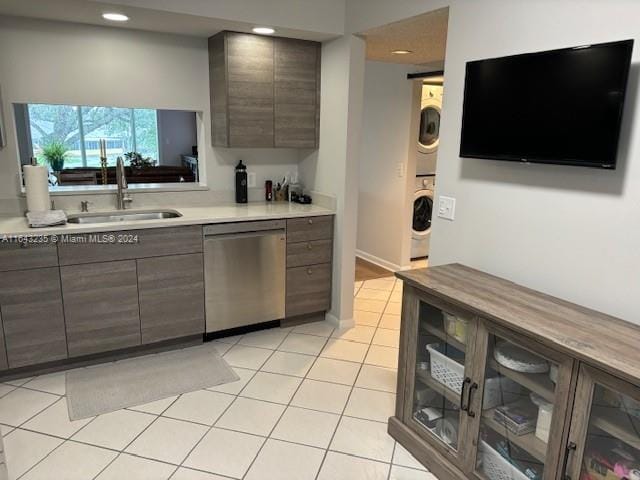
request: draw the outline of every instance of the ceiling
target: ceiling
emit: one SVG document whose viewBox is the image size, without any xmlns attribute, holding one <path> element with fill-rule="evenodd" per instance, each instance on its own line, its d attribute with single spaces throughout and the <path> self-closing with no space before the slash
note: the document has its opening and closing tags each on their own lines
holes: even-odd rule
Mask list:
<svg viewBox="0 0 640 480">
<path fill-rule="evenodd" d="M 97 0 L 0 0 L 0 15 L 23 17 L 105 26 L 119 28 L 133 29 L 194 36 L 206 38 L 223 30 L 250 32 L 254 24 L 195 15 L 184 14 L 152 9 L 124 6 Z M 278 28 L 276 35 L 318 41 L 322 41 L 335 37 L 327 34 L 292 29 Z M 105 21 L 101 16 L 106 12 L 124 13 L 131 18 L 128 22 L 121 23 Z"/>
<path fill-rule="evenodd" d="M 419 65 L 428 64 L 437 64 L 443 61 L 445 56 L 449 9 L 443 8 L 414 17 L 378 27 L 360 33 L 366 39 L 366 51 L 368 60 L 405 64 Z M 390 53 L 395 50 L 408 50 L 413 53 L 401 55 Z"/>
</svg>

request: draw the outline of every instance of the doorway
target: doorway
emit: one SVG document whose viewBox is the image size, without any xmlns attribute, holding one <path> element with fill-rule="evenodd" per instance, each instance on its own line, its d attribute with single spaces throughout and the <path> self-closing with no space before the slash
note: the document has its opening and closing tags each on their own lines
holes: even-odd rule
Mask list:
<svg viewBox="0 0 640 480">
<path fill-rule="evenodd" d="M 364 107 L 360 167 L 357 249 L 358 264 L 361 268 L 364 261 L 391 272 L 428 265 L 436 183 L 436 173 L 442 104 L 444 93 L 444 64 L 449 10 L 444 8 L 362 32 L 366 42 L 367 59 L 365 70 Z"/>
</svg>

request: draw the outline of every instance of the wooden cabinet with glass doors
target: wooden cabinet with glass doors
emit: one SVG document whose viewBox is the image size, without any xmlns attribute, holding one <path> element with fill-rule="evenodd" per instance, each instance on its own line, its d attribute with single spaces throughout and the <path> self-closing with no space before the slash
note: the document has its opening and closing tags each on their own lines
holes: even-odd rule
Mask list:
<svg viewBox="0 0 640 480">
<path fill-rule="evenodd" d="M 429 273 L 404 272 L 397 275 L 405 281 L 403 304 L 396 413 L 389 421 L 389 432 L 421 462 L 442 480 L 449 478 L 487 480 L 640 480 L 640 387 L 586 364 L 584 353 L 595 354 L 592 344 L 578 340 L 580 333 L 569 339 L 564 336 L 586 319 L 587 310 L 503 281 L 487 275 L 485 286 L 477 283 L 487 274 L 471 271 L 478 276 L 469 286 L 452 280 L 458 274 L 471 275 L 467 267 L 446 266 L 428 269 Z M 554 322 L 533 323 L 537 315 L 544 315 L 541 305 L 556 309 L 552 317 L 566 311 L 566 323 L 577 322 L 573 326 L 558 325 L 557 338 L 545 329 L 553 330 Z M 640 339 L 640 328 L 617 321 L 607 334 L 623 333 Z M 569 307 L 580 314 L 572 318 Z M 600 363 L 604 357 L 598 356 L 593 363 Z"/>
</svg>

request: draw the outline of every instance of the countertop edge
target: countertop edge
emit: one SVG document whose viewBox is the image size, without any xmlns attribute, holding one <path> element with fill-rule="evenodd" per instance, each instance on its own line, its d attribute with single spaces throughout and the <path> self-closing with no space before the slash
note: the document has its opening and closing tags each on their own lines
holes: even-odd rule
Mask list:
<svg viewBox="0 0 640 480">
<path fill-rule="evenodd" d="M 283 219 L 335 215 L 335 211 L 315 205 L 311 206 L 303 205 L 300 211 L 277 211 L 266 213 L 248 213 L 244 215 L 215 215 L 215 209 L 231 208 L 229 206 L 215 207 L 148 207 L 130 210 L 137 212 L 165 210 L 174 210 L 180 212 L 183 216 L 175 218 L 158 220 L 126 221 L 120 222 L 88 224 L 67 224 L 60 226 L 37 228 L 28 227 L 25 217 L 0 217 L 0 243 L 4 237 L 27 236 L 42 236 L 119 231 L 140 230 L 158 228 L 166 228 L 182 226 L 227 223 L 233 223 L 274 219 Z M 212 209 L 211 215 L 202 215 L 190 213 L 189 210 L 205 210 Z M 4 228 L 3 222 L 14 222 L 22 224 L 8 230 Z M 91 213 L 99 214 L 103 212 L 96 211 Z"/>
</svg>

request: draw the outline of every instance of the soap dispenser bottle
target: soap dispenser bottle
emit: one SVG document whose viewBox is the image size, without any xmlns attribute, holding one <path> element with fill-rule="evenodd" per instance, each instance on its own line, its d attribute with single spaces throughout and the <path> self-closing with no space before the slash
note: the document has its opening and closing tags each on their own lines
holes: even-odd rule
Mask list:
<svg viewBox="0 0 640 480">
<path fill-rule="evenodd" d="M 235 181 L 236 203 L 248 203 L 247 173 L 246 165 L 244 165 L 242 161 L 241 159 L 238 164 L 235 168 Z"/>
</svg>

